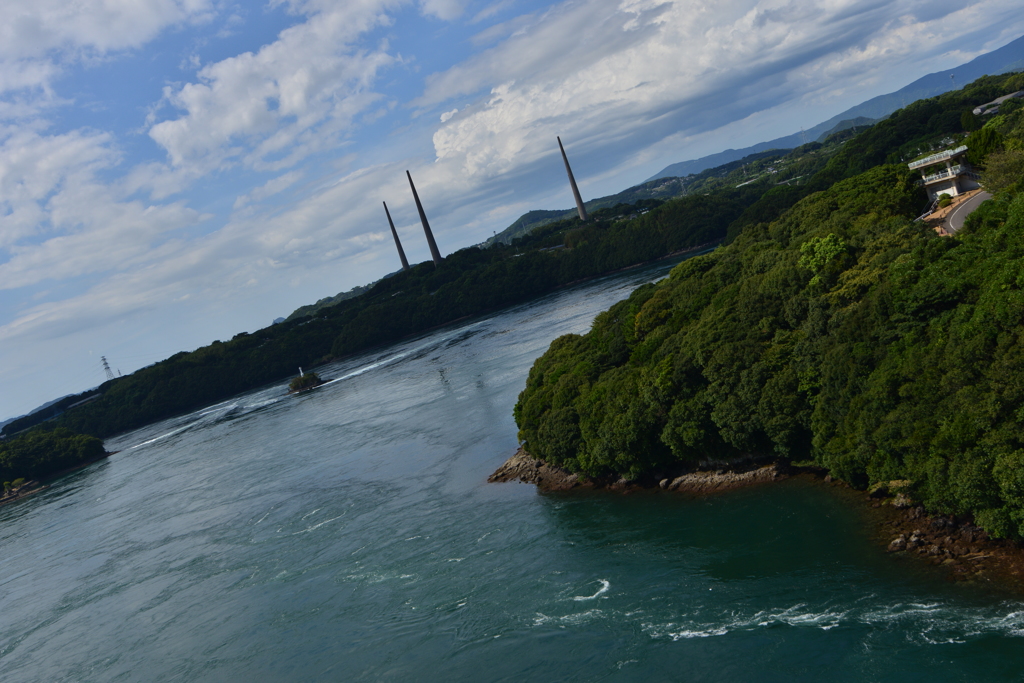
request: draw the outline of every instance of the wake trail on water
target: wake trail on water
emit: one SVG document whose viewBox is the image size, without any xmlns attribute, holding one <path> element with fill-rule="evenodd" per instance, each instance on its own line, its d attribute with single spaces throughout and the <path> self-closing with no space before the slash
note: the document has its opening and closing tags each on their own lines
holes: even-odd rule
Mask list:
<svg viewBox="0 0 1024 683">
<path fill-rule="evenodd" d="M 130 447 L 131 450 L 152 444 L 199 426 L 213 425 L 228 417 L 236 418 L 281 401 L 283 397 L 274 397 L 243 405 L 243 399 L 230 399 L 201 409 L 184 418 L 197 418 L 181 426 Z M 482 325 L 486 321 L 479 321 L 453 331 L 446 335 L 364 365 L 341 376 L 324 382 L 319 388 L 343 381 L 392 364 L 445 344 L 464 336 L 470 331 Z"/>
<path fill-rule="evenodd" d="M 381 359 L 326 382 L 322 386 L 327 385 L 361 375 L 371 371 L 397 362 L 426 350 L 440 346 L 483 324 L 483 320 L 459 329 L 445 336 Z"/>
<path fill-rule="evenodd" d="M 278 402 L 281 398 L 271 398 L 244 405 L 239 400 L 226 401 L 204 409 L 186 417 L 185 419 L 196 418 L 167 432 L 139 443 L 129 448 L 132 450 L 152 444 L 184 432 L 196 427 L 214 425 L 225 419 L 240 417 Z"/>
</svg>

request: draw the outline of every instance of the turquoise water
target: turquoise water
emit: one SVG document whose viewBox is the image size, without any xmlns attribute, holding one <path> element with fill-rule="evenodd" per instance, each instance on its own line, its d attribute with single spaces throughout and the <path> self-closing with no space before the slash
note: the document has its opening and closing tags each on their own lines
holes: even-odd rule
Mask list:
<svg viewBox="0 0 1024 683">
<path fill-rule="evenodd" d="M 701 499 L 660 492 L 540 494 L 528 484 L 486 484 L 486 478 L 518 445 L 511 410 L 532 362 L 558 334 L 585 331 L 596 313 L 664 272 L 664 266 L 593 282 L 521 307 L 330 366 L 320 374 L 335 381 L 308 394 L 288 397 L 283 383 L 108 441 L 113 457 L 63 479 L 39 496 L 0 509 L 0 672 L 3 681 L 595 681 L 964 681 L 1024 679 L 1024 602 L 981 586 L 949 583 L 929 568 L 885 553 L 870 540 L 861 512 L 825 488 L 798 480 Z"/>
</svg>

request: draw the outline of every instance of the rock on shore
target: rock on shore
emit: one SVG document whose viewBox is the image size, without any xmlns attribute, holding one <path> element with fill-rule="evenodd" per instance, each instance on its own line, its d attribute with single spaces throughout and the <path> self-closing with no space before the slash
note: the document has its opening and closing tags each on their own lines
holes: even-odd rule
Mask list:
<svg viewBox="0 0 1024 683">
<path fill-rule="evenodd" d="M 550 491 L 567 490 L 584 484 L 577 475 L 562 468 L 550 465 L 539 459 L 532 457 L 521 448 L 488 478 L 489 482 L 505 482 L 518 481 L 535 484 L 541 489 Z"/>
<path fill-rule="evenodd" d="M 685 474 L 671 480 L 663 479 L 659 484 L 663 489 L 693 493 L 711 493 L 749 486 L 754 484 L 778 481 L 789 477 L 775 462 L 767 465 L 744 471 L 718 470 L 713 472 L 709 471 L 698 471 Z"/>
<path fill-rule="evenodd" d="M 788 476 L 776 463 L 739 470 L 695 471 L 671 478 L 663 478 L 647 485 L 622 479 L 605 481 L 597 480 L 586 480 L 562 468 L 554 466 L 532 456 L 521 448 L 488 478 L 488 482 L 504 482 L 517 481 L 534 484 L 543 491 L 561 491 L 580 487 L 622 490 L 651 487 L 655 483 L 662 489 L 682 492 L 703 494 L 724 491 L 784 479 Z"/>
</svg>

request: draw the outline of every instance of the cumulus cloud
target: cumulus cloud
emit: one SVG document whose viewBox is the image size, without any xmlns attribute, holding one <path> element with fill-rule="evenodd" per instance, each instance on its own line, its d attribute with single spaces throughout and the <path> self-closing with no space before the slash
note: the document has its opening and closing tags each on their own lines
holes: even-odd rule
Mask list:
<svg viewBox="0 0 1024 683">
<path fill-rule="evenodd" d="M 355 48 L 354 41 L 367 31 L 390 21 L 384 12 L 388 0 L 368 0 L 321 8 L 319 3 L 292 4 L 293 11 L 314 11 L 306 21 L 282 31 L 276 40 L 254 53 L 248 52 L 211 64 L 198 71 L 198 81 L 164 89 L 167 103 L 185 112 L 182 116 L 154 124 L 149 130 L 150 137 L 166 150 L 172 166 L 193 169 L 199 174 L 240 164 L 256 170 L 277 170 L 286 168 L 312 153 L 337 144 L 344 138 L 356 116 L 369 110 L 381 97 L 370 88 L 379 70 L 393 63 L 394 58 L 383 49 L 369 50 Z"/>
<path fill-rule="evenodd" d="M 111 147 L 109 134 L 74 132 L 56 135 L 46 135 L 22 128 L 12 128 L 0 145 L 0 246 L 9 256 L 0 266 L 0 289 L 14 289 L 29 286 L 47 279 L 61 280 L 95 272 L 123 270 L 151 257 L 155 242 L 162 234 L 194 224 L 201 219 L 200 215 L 180 202 L 164 205 L 125 200 L 115 188 L 99 180 L 98 173 L 117 164 L 120 155 Z"/>
<path fill-rule="evenodd" d="M 551 151 L 550 139 L 559 132 L 585 144 L 595 156 L 602 155 L 604 167 L 614 166 L 671 136 L 687 136 L 713 130 L 785 101 L 839 99 L 830 83 L 840 79 L 862 85 L 890 70 L 894 62 L 955 50 L 961 37 L 1002 16 L 1012 23 L 1003 30 L 1020 32 L 1024 25 L 1014 0 L 981 0 L 924 7 L 918 0 L 877 3 L 843 0 L 812 2 L 808 0 L 725 0 L 713 3 L 654 0 L 592 0 L 561 4 L 533 18 L 526 27 L 514 21 L 515 31 L 491 48 L 443 72 L 432 75 L 416 105 L 425 108 L 486 91 L 476 107 L 441 126 L 432 136 L 437 160 L 459 160 L 467 174 L 517 173 Z"/>
<path fill-rule="evenodd" d="M 111 2 L 104 0 L 84 0 L 73 2 L 62 0 L 6 0 L 3 7 L 3 20 L 0 24 L 0 95 L 24 89 L 39 91 L 43 96 L 50 94 L 51 81 L 61 72 L 64 64 L 144 45 L 169 26 L 206 21 L 213 15 L 213 0 L 150 0 L 146 2 Z"/>
</svg>

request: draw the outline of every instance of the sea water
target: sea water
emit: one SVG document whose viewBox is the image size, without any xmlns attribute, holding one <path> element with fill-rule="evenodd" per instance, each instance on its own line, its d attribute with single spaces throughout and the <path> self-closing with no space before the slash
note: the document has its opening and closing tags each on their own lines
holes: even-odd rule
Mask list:
<svg viewBox="0 0 1024 683">
<path fill-rule="evenodd" d="M 888 555 L 873 539 L 862 511 L 827 488 L 796 480 L 703 498 L 655 491 L 627 495 L 605 492 L 540 493 L 528 484 L 488 484 L 485 478 L 518 448 L 512 409 L 532 363 L 557 335 L 585 332 L 597 313 L 668 270 L 665 264 L 587 283 L 521 306 L 317 369 L 331 383 L 304 395 L 288 396 L 284 382 L 107 441 L 114 456 L 58 481 L 42 494 L 0 509 L 0 680 L 23 681 L 1021 681 L 1024 670 L 1024 602 L 990 587 L 948 583 L 939 572 L 910 558 Z"/>
</svg>

